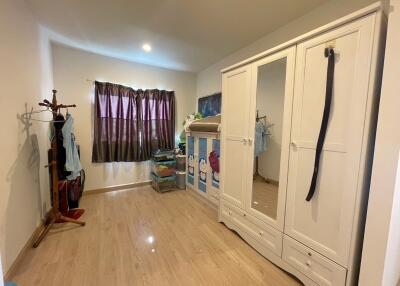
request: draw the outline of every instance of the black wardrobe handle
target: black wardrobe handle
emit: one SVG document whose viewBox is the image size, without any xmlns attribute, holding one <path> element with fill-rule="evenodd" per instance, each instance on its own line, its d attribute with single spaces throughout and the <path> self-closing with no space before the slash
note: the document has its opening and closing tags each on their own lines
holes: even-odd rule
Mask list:
<svg viewBox="0 0 400 286">
<path fill-rule="evenodd" d="M 316 185 L 318 177 L 320 158 L 322 151 L 325 139 L 330 114 L 332 98 L 333 94 L 333 85 L 335 66 L 335 54 L 333 48 L 325 48 L 324 55 L 328 58 L 327 75 L 327 82 L 326 87 L 325 102 L 322 120 L 318 139 L 317 143 L 316 150 L 314 165 L 313 174 L 308 194 L 307 193 L 306 201 L 310 201 L 313 197 L 316 189 Z"/>
</svg>

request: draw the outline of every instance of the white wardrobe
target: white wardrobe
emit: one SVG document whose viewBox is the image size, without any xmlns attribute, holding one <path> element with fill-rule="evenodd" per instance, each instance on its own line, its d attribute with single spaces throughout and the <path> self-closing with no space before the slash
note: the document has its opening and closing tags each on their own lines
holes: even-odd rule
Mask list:
<svg viewBox="0 0 400 286">
<path fill-rule="evenodd" d="M 297 277 L 306 285 L 356 285 L 357 281 L 369 184 L 369 179 L 379 97 L 381 62 L 381 49 L 385 25 L 379 2 L 280 46 L 223 70 L 221 154 L 221 195 L 219 211 L 219 220 L 235 231 L 266 258 Z M 306 201 L 314 168 L 317 141 L 320 131 L 325 102 L 328 60 L 324 53 L 326 48 L 333 49 L 335 55 L 333 89 L 333 95 L 325 140 L 323 144 L 315 193 L 310 201 Z M 264 124 L 269 130 L 260 134 L 266 141 L 266 151 L 258 157 L 257 173 L 255 169 L 255 151 L 260 143 L 255 130 L 257 111 L 266 117 Z"/>
</svg>

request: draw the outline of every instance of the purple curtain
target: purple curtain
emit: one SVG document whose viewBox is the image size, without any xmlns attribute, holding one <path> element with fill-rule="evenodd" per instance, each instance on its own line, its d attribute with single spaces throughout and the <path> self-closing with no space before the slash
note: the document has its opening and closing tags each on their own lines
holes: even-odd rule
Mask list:
<svg viewBox="0 0 400 286">
<path fill-rule="evenodd" d="M 104 83 L 95 81 L 95 105 L 94 128 L 94 137 L 92 157 L 92 162 L 117 162 L 122 161 L 129 162 L 149 160 L 153 151 L 160 149 L 174 149 L 175 120 L 175 100 L 174 91 L 155 90 L 134 90 L 131 88 L 120 85 L 109 83 Z"/>
</svg>

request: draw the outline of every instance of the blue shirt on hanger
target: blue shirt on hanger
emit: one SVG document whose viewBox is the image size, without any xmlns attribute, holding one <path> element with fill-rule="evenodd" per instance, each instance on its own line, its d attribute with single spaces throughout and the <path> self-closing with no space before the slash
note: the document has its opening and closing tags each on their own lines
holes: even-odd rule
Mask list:
<svg viewBox="0 0 400 286">
<path fill-rule="evenodd" d="M 66 178 L 69 180 L 74 180 L 79 176 L 82 169 L 79 156 L 77 147 L 75 141 L 75 137 L 73 133 L 73 119 L 71 115 L 67 114 L 66 120 L 62 128 L 63 138 L 63 145 L 66 151 L 66 158 L 65 169 L 72 173 Z"/>
<path fill-rule="evenodd" d="M 267 131 L 265 126 L 261 121 L 257 121 L 255 127 L 255 131 L 254 150 L 254 156 L 256 157 L 266 151 L 267 147 L 267 140 L 266 131 Z"/>
</svg>

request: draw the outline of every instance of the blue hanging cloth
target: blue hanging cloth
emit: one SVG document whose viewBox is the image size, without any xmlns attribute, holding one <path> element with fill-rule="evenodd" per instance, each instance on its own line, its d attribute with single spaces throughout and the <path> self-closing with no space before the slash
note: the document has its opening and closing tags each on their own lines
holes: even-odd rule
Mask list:
<svg viewBox="0 0 400 286">
<path fill-rule="evenodd" d="M 71 115 L 67 114 L 66 120 L 64 124 L 62 129 L 63 137 L 63 145 L 66 151 L 66 158 L 65 169 L 72 173 L 66 178 L 69 180 L 74 180 L 79 176 L 82 169 L 77 147 L 75 141 L 75 137 L 73 133 L 73 119 Z"/>
<path fill-rule="evenodd" d="M 260 155 L 267 150 L 267 131 L 265 126 L 262 122 L 258 121 L 255 126 L 255 131 L 254 150 L 254 156 L 256 157 Z"/>
</svg>

